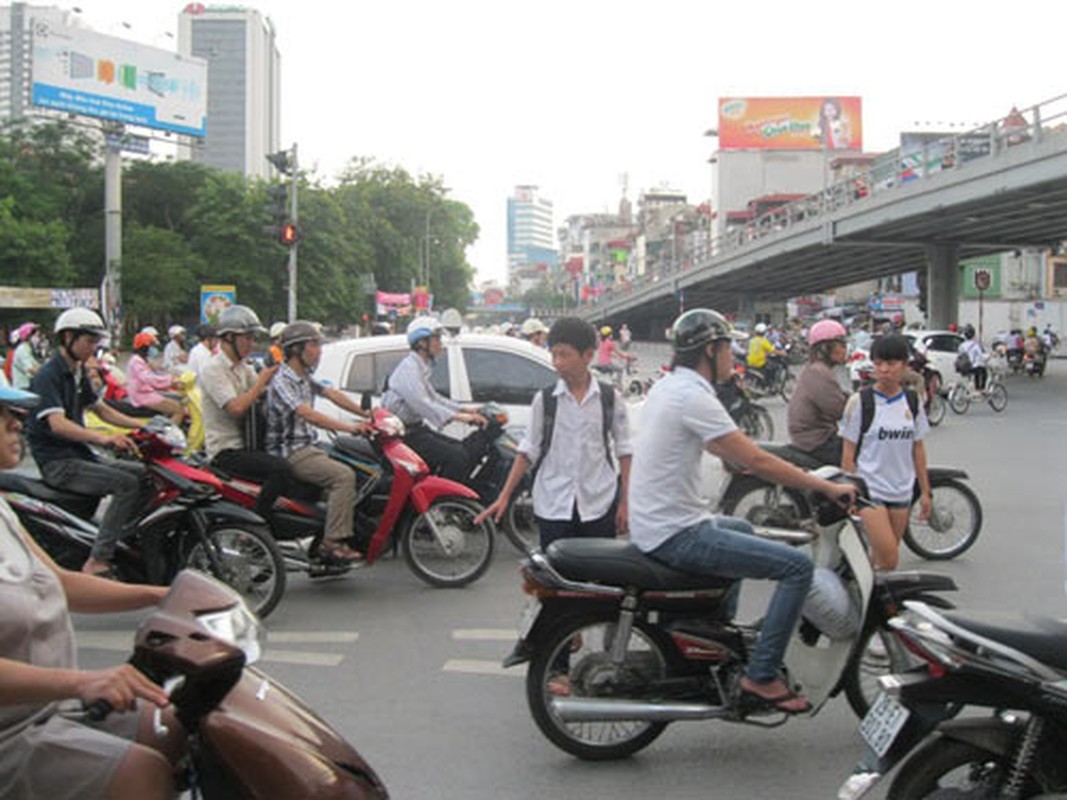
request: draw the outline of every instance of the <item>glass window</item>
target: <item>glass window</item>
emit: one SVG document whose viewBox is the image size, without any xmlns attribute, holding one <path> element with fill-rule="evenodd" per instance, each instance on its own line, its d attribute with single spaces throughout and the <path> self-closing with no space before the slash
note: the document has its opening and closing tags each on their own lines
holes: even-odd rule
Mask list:
<svg viewBox="0 0 1067 800">
<path fill-rule="evenodd" d="M 546 365 L 518 354 L 482 348 L 465 347 L 464 356 L 473 402 L 480 403 L 493 401 L 513 405 L 529 405 L 537 391 L 556 382 L 556 372 Z"/>
<path fill-rule="evenodd" d="M 351 392 L 369 392 L 375 395 L 381 394 L 387 377 L 406 354 L 407 350 L 395 349 L 382 352 L 372 353 L 361 353 L 352 358 L 347 375 L 343 384 L 342 388 Z"/>
<path fill-rule="evenodd" d="M 926 345 L 929 350 L 943 352 L 956 353 L 962 340 L 962 338 L 954 334 L 938 334 L 926 338 Z"/>
</svg>

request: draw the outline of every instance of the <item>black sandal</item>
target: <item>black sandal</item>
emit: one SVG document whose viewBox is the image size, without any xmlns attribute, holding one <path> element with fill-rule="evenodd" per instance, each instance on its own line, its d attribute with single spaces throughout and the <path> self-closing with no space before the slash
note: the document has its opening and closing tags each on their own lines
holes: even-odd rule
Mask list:
<svg viewBox="0 0 1067 800">
<path fill-rule="evenodd" d="M 811 703 L 799 693 L 786 687 L 782 692 L 768 696 L 761 695 L 746 688 L 739 681 L 738 686 L 741 703 L 750 710 L 772 710 L 791 715 L 809 713 L 812 709 Z M 788 707 L 788 703 L 798 700 L 803 700 L 803 707 Z M 756 682 L 749 680 L 750 684 L 756 684 Z"/>
</svg>

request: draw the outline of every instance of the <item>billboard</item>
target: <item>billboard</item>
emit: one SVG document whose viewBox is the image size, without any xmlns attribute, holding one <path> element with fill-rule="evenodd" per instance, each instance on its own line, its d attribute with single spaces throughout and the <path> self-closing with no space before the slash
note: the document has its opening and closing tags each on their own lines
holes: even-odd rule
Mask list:
<svg viewBox="0 0 1067 800">
<path fill-rule="evenodd" d="M 35 21 L 33 31 L 32 103 L 40 107 L 136 125 L 169 132 L 203 137 L 206 133 L 207 95 L 207 63 L 203 60 L 80 29 L 52 25 Z"/>
<path fill-rule="evenodd" d="M 861 97 L 819 97 L 765 98 L 720 98 L 718 132 L 720 150 L 862 150 Z"/>
<path fill-rule="evenodd" d="M 232 285 L 200 285 L 200 324 L 217 324 L 219 315 L 223 310 L 236 302 L 236 287 Z"/>
</svg>

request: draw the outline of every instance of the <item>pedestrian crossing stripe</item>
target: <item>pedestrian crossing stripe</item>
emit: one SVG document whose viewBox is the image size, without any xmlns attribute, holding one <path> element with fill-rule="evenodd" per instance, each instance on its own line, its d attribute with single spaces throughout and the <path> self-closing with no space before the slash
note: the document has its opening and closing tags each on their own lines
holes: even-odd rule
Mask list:
<svg viewBox="0 0 1067 800">
<path fill-rule="evenodd" d="M 501 665 L 500 660 L 451 659 L 446 661 L 441 669 L 445 672 L 482 675 L 505 676 L 524 678 L 526 671 L 525 664 L 515 667 L 505 668 Z"/>
<path fill-rule="evenodd" d="M 456 629 L 452 631 L 452 638 L 455 640 L 478 641 L 514 641 L 518 635 L 516 629 Z"/>
</svg>

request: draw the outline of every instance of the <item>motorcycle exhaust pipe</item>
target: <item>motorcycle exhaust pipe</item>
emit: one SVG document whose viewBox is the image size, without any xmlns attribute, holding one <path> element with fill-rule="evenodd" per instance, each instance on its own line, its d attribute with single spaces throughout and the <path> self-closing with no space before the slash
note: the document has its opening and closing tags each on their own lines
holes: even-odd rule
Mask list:
<svg viewBox="0 0 1067 800">
<path fill-rule="evenodd" d="M 553 698 L 551 707 L 563 722 L 599 722 L 632 721 L 660 722 L 705 720 L 725 717 L 729 713 L 726 707 L 708 704 L 672 702 L 657 703 L 617 699 L 591 699 Z"/>
</svg>

